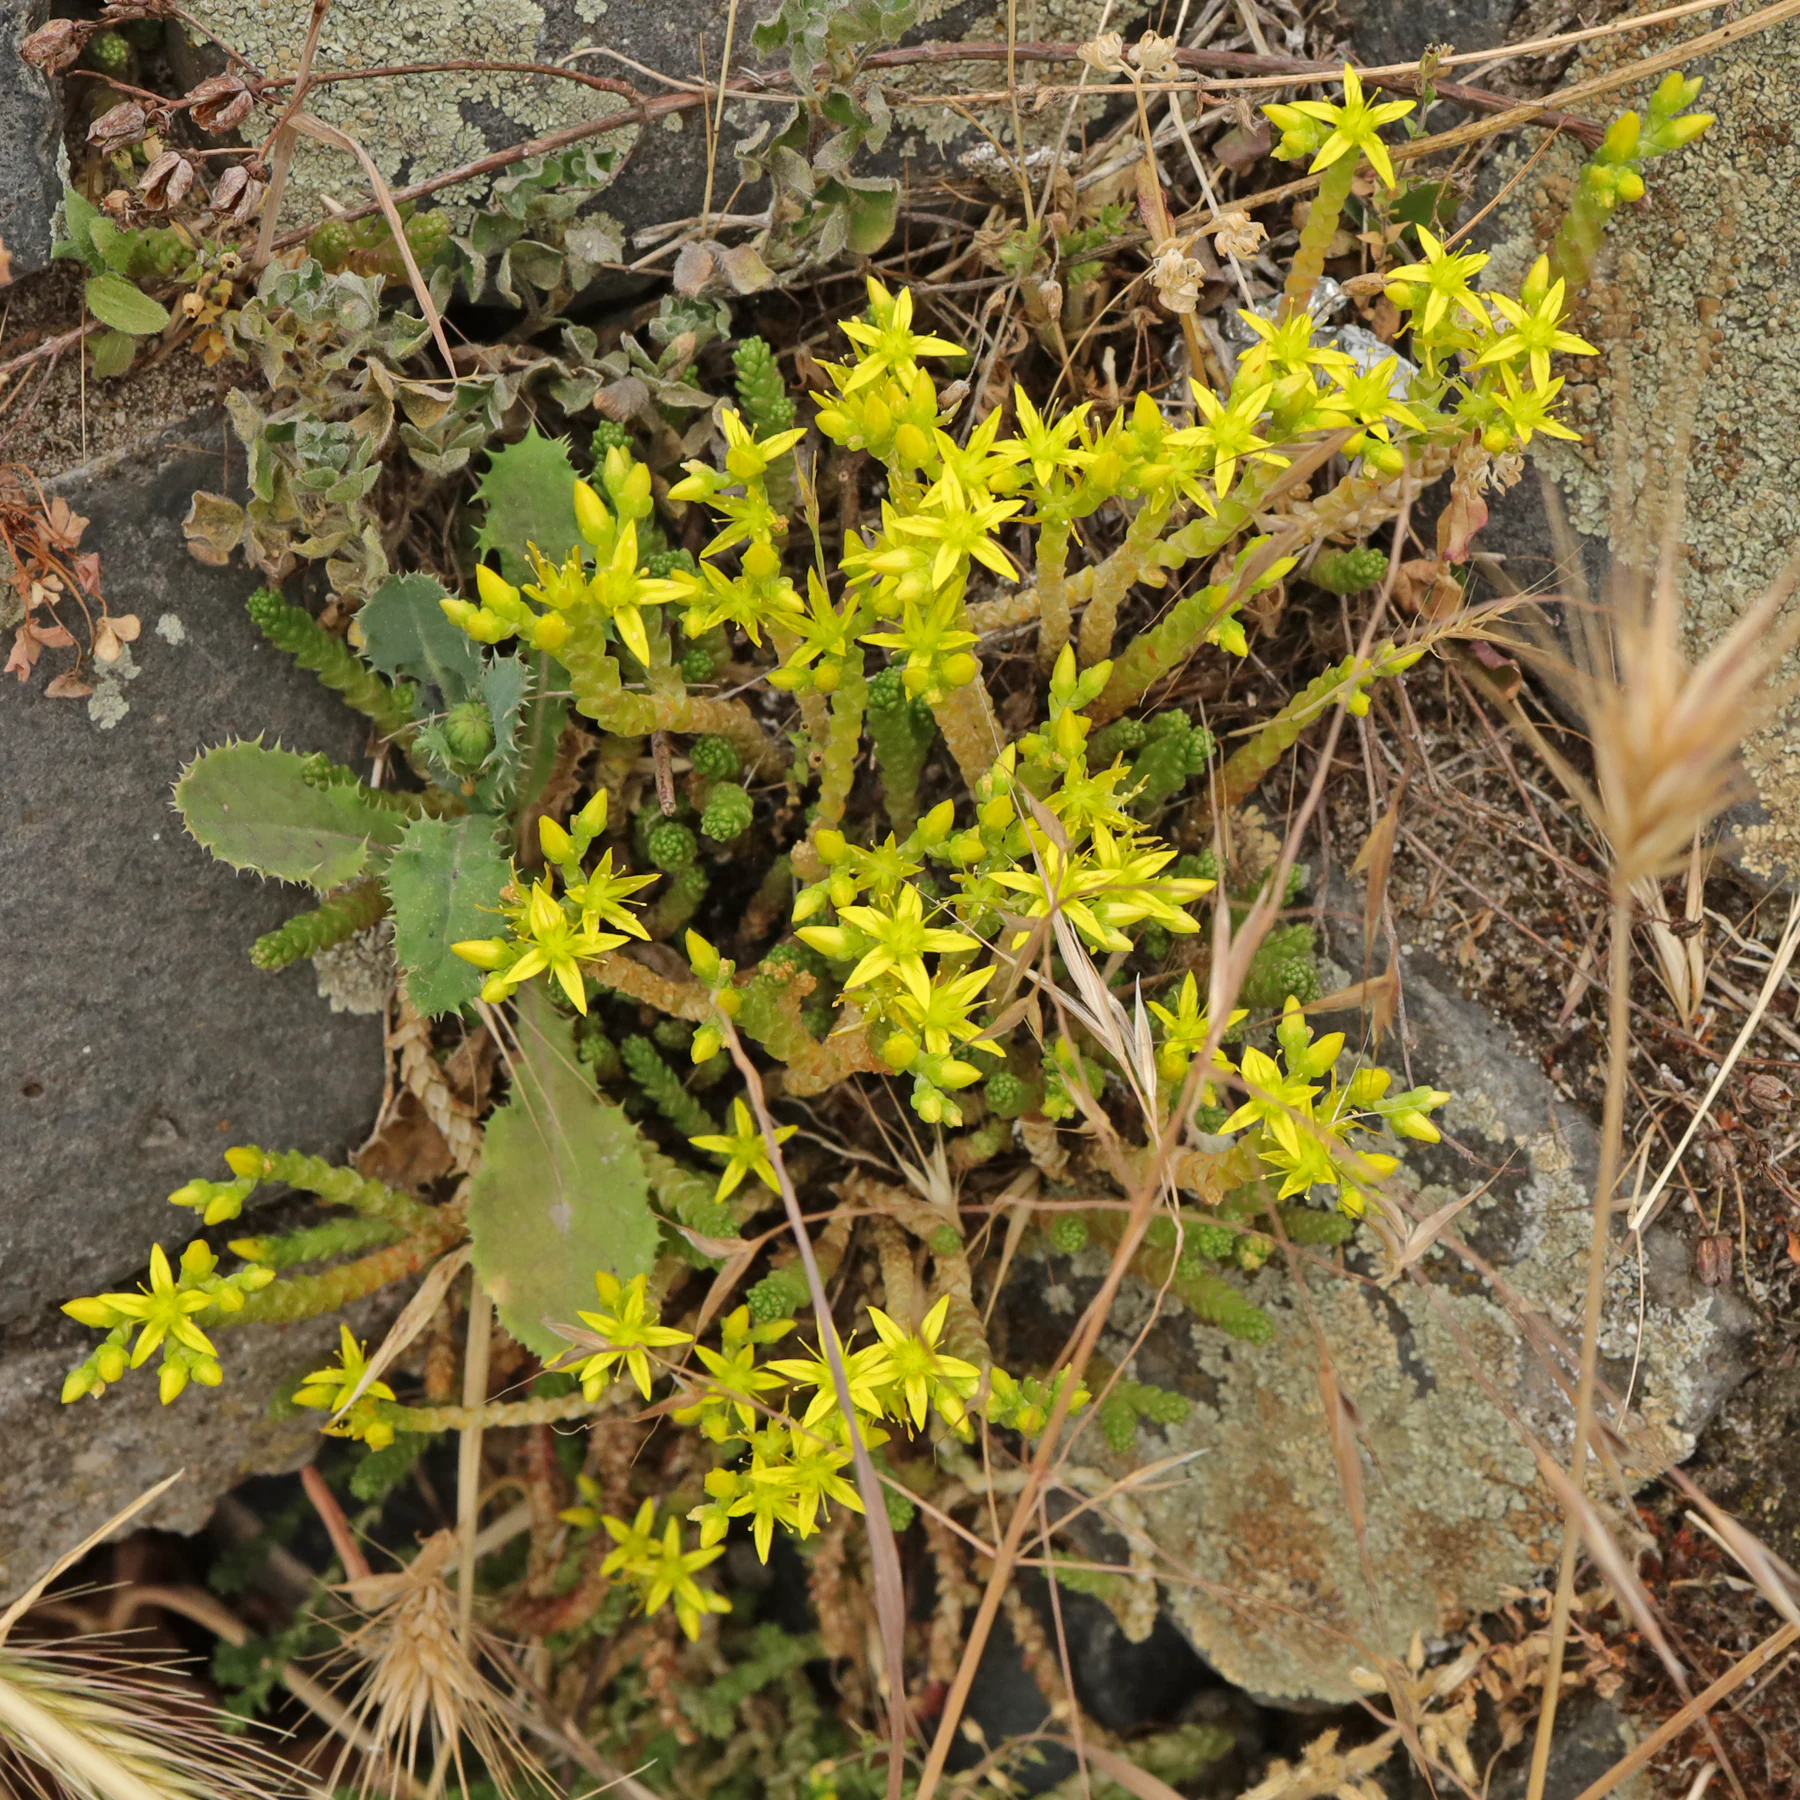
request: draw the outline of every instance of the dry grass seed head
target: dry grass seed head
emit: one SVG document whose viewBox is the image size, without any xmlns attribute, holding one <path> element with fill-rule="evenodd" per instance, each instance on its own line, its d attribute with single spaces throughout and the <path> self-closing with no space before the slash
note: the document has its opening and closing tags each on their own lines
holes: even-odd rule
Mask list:
<svg viewBox="0 0 1800 1800">
<path fill-rule="evenodd" d="M 1577 549 L 1552 488 L 1545 495 L 1562 567 L 1570 579 L 1568 606 L 1574 661 L 1551 648 L 1542 629 L 1534 646 L 1520 648 L 1578 711 L 1590 735 L 1594 768 L 1592 787 L 1541 741 L 1536 745 L 1611 845 L 1617 891 L 1676 871 L 1688 859 L 1695 837 L 1746 791 L 1738 757 L 1745 740 L 1770 719 L 1783 697 L 1773 681 L 1775 667 L 1800 635 L 1800 615 L 1780 618 L 1800 568 L 1791 562 L 1700 661 L 1690 663 L 1682 644 L 1685 604 L 1679 579 L 1682 495 L 1678 480 L 1665 500 L 1655 567 L 1632 543 L 1620 543 L 1602 604 L 1590 602 Z M 1676 464 L 1685 459 L 1685 442 L 1677 448 Z"/>
<path fill-rule="evenodd" d="M 71 1644 L 25 1644 L 0 1646 L 0 1795 L 87 1800 L 271 1800 L 298 1787 L 293 1768 L 242 1739 L 228 1737 L 214 1724 L 215 1712 L 170 1679 L 178 1664 L 159 1655 L 125 1655 L 101 1638 L 88 1637 Z"/>
<path fill-rule="evenodd" d="M 466 1787 L 463 1746 L 473 1750 L 504 1795 L 520 1768 L 542 1776 L 508 1716 L 508 1703 L 479 1668 L 470 1650 L 496 1652 L 497 1646 L 478 1630 L 466 1645 L 459 1634 L 459 1603 L 444 1574 L 457 1557 L 457 1533 L 444 1529 L 426 1540 L 410 1563 L 391 1573 L 361 1577 L 342 1584 L 341 1590 L 365 1616 L 363 1624 L 345 1639 L 343 1648 L 367 1665 L 366 1679 L 353 1709 L 390 1763 L 415 1774 L 421 1738 L 431 1737 L 438 1758 L 452 1757 Z M 376 1770 L 364 1771 L 365 1788 L 376 1778 Z"/>
</svg>

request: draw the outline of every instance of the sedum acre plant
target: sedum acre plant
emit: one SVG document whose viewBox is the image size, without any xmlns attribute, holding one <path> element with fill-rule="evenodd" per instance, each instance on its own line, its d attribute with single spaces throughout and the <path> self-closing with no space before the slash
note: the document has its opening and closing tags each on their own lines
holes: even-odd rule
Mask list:
<svg viewBox="0 0 1800 1800">
<path fill-rule="evenodd" d="M 378 1453 L 444 1431 L 584 1418 L 633 1389 L 712 1448 L 680 1507 L 564 1511 L 572 1531 L 609 1542 L 600 1569 L 693 1637 L 726 1602 L 701 1579 L 737 1520 L 766 1560 L 776 1526 L 802 1540 L 863 1498 L 848 1476 L 856 1440 L 883 1456 L 896 1520 L 939 1449 L 982 1428 L 1033 1437 L 1089 1398 L 1067 1369 L 1005 1371 L 990 1355 L 952 1178 L 1019 1144 L 1054 1197 L 1042 1247 L 1071 1257 L 1119 1243 L 1122 1214 L 1091 1197 L 1153 1168 L 1165 1203 L 1131 1266 L 1207 1322 L 1253 1345 L 1275 1329 L 1241 1284 L 1278 1246 L 1341 1246 L 1399 1165 L 1387 1139 L 1435 1140 L 1443 1091 L 1392 1083 L 1305 1019 L 1321 988 L 1309 922 L 1269 930 L 1224 1021 L 1208 1016 L 1209 964 L 1260 895 L 1293 905 L 1305 878 L 1277 859 L 1221 867 L 1210 827 L 1243 804 L 1310 725 L 1404 675 L 1457 620 L 1353 652 L 1304 683 L 1222 757 L 1207 725 L 1152 693 L 1195 662 L 1245 658 L 1258 600 L 1291 575 L 1348 596 L 1383 579 L 1388 554 L 1365 543 L 1423 483 L 1452 470 L 1464 495 L 1512 478 L 1536 434 L 1563 435 L 1555 359 L 1592 353 L 1566 321 L 1607 196 L 1633 198 L 1642 162 L 1702 130 L 1691 82 L 1662 85 L 1645 126 L 1615 125 L 1556 247 L 1512 294 L 1479 285 L 1488 259 L 1418 228 L 1419 256 L 1386 272 L 1405 353 L 1353 354 L 1308 307 L 1356 171 L 1394 181 L 1379 130 L 1411 103 L 1368 104 L 1348 69 L 1341 101 L 1269 106 L 1281 149 L 1323 177 L 1282 296 L 1242 315 L 1251 340 L 1221 390 L 1195 376 L 1170 400 L 1042 410 L 1021 387 L 974 418 L 967 383 L 937 383 L 959 345 L 922 327 L 913 294 L 874 281 L 805 423 L 760 339 L 734 356 L 742 409 L 718 408 L 714 449 L 662 482 L 620 426 L 596 431 L 589 475 L 535 428 L 490 458 L 461 567 L 389 578 L 358 609 L 349 645 L 267 589 L 249 603 L 264 634 L 370 718 L 405 780 L 382 788 L 322 758 L 237 742 L 203 752 L 175 790 L 190 830 L 225 862 L 313 887 L 319 902 L 255 948 L 271 970 L 390 920 L 415 1053 L 408 1085 L 452 1118 L 426 1020 L 460 1015 L 505 1039 L 510 1091 L 455 1166 L 467 1179 L 437 1204 L 297 1152 L 232 1149 L 229 1181 L 194 1179 L 170 1197 L 218 1227 L 273 1185 L 314 1195 L 322 1221 L 232 1240 L 233 1275 L 202 1240 L 152 1259 L 144 1287 L 67 1303 L 104 1341 L 67 1377 L 65 1399 L 96 1395 L 160 1351 L 162 1400 L 223 1378 L 211 1332 L 234 1323 L 325 1315 L 466 1250 L 509 1335 L 553 1372 L 524 1397 L 409 1403 L 346 1327 L 335 1363 L 306 1371 L 293 1400 Z M 826 1317 L 805 1353 L 772 1357 L 812 1293 L 791 1256 L 743 1233 L 777 1198 L 797 1124 L 763 1127 L 761 1090 L 736 1088 L 736 1058 L 757 1058 L 779 1107 L 854 1082 L 895 1095 L 932 1137 L 937 1177 L 871 1190 L 886 1305 L 864 1304 L 870 1341 L 840 1343 L 849 1409 L 828 1372 Z M 1181 1403 L 1128 1380 L 1095 1408 L 1116 1454 Z M 818 449 L 879 479 L 878 505 L 825 526 Z M 1030 630 L 1024 687 L 999 688 L 984 635 Z M 818 1236 L 821 1277 L 843 1264 L 849 1215 Z M 686 1287 L 696 1271 L 724 1285 L 702 1304 Z"/>
</svg>

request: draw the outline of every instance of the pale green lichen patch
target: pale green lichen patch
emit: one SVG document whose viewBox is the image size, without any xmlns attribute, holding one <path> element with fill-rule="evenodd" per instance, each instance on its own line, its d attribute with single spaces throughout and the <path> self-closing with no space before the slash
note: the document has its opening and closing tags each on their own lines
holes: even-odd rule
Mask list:
<svg viewBox="0 0 1800 1800">
<path fill-rule="evenodd" d="M 1276 1323 L 1274 1341 L 1258 1347 L 1231 1340 L 1164 1298 L 1128 1276 L 1099 1349 L 1125 1367 L 1142 1340 L 1138 1375 L 1181 1386 L 1194 1403 L 1187 1421 L 1141 1438 L 1140 1460 L 1194 1454 L 1137 1494 L 1145 1529 L 1163 1551 L 1164 1600 L 1198 1648 L 1226 1678 L 1262 1695 L 1352 1701 L 1351 1667 L 1404 1654 L 1415 1630 L 1430 1639 L 1465 1626 L 1555 1559 L 1561 1517 L 1520 1428 L 1568 1456 L 1567 1396 L 1499 1299 L 1458 1276 L 1453 1257 L 1428 1258 L 1431 1282 L 1376 1286 L 1377 1258 L 1359 1253 L 1344 1276 L 1311 1264 L 1303 1303 L 1280 1257 L 1243 1286 Z M 1478 1201 L 1471 1213 L 1508 1235 L 1500 1265 L 1511 1289 L 1567 1339 L 1579 1339 L 1590 1214 L 1581 1174 L 1593 1148 L 1566 1135 L 1579 1125 L 1516 1128 L 1540 1097 L 1515 1069 L 1463 1082 L 1446 1111 L 1446 1128 L 1480 1149 L 1482 1163 L 1524 1173 L 1515 1192 Z M 1701 1385 L 1718 1357 L 1720 1328 L 1707 1295 L 1666 1305 L 1639 1289 L 1639 1263 L 1626 1255 L 1612 1273 L 1601 1349 L 1608 1369 L 1636 1366 L 1633 1422 L 1653 1428 L 1667 1453 L 1685 1455 L 1707 1400 Z M 1358 1413 L 1367 1567 L 1352 1524 L 1319 1376 L 1324 1358 Z M 1091 1245 L 1046 1292 L 1053 1310 L 1071 1312 L 1095 1290 L 1108 1260 Z M 1466 1191 L 1428 1184 L 1417 1195 L 1424 1210 Z"/>
<path fill-rule="evenodd" d="M 308 109 L 357 139 L 389 182 L 435 176 L 509 143 L 620 109 L 624 100 L 566 81 L 500 72 L 464 71 L 335 83 L 313 92 Z M 384 0 L 379 4 L 335 7 L 327 16 L 315 64 L 321 70 L 458 60 L 539 61 L 546 9 L 532 0 Z M 268 5 L 265 0 L 211 0 L 195 8 L 196 16 L 268 73 L 292 73 L 297 65 L 309 15 L 305 7 Z M 283 222 L 289 226 L 319 215 L 321 194 L 351 205 L 365 197 L 366 182 L 353 157 L 304 141 L 297 151 Z M 478 198 L 485 182 L 447 189 L 441 203 Z M 630 129 L 600 143 L 624 156 L 635 132 Z"/>
<path fill-rule="evenodd" d="M 1620 485 L 1633 502 L 1645 492 L 1649 462 L 1677 457 L 1680 420 L 1699 394 L 1691 447 L 1681 460 L 1687 493 L 1679 534 L 1691 653 L 1701 655 L 1722 637 L 1785 564 L 1795 548 L 1794 472 L 1800 462 L 1800 208 L 1800 25 L 1791 22 L 1751 37 L 1696 66 L 1707 82 L 1699 105 L 1718 116 L 1704 137 L 1653 166 L 1644 203 L 1619 209 L 1577 324 L 1605 353 L 1603 362 L 1569 369 L 1572 422 L 1587 434 L 1583 444 L 1535 443 L 1577 530 L 1607 538 Z M 1751 741 L 1744 760 L 1769 819 L 1740 834 L 1742 859 L 1752 872 L 1769 878 L 1800 870 L 1800 709 L 1790 703 L 1780 721 Z M 1578 159 L 1559 143 L 1540 161 L 1502 212 L 1491 275 L 1501 282 L 1518 272 L 1553 231 Z M 1656 539 L 1666 519 L 1654 506 L 1630 505 L 1629 529 Z M 1608 46 L 1573 74 L 1597 72 L 1621 56 L 1643 53 L 1637 40 Z M 1630 92 L 1602 105 L 1642 104 L 1643 92 Z M 1783 676 L 1800 674 L 1800 659 L 1791 658 Z"/>
</svg>

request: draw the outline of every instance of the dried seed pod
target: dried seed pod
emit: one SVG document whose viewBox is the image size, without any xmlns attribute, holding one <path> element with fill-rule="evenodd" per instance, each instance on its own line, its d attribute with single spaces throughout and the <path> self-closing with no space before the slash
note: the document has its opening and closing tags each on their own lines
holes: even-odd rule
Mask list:
<svg viewBox="0 0 1800 1800">
<path fill-rule="evenodd" d="M 254 103 L 254 97 L 245 81 L 236 73 L 223 73 L 204 80 L 184 98 L 193 121 L 209 133 L 219 135 L 235 129 L 249 115 Z"/>
<path fill-rule="evenodd" d="M 94 120 L 87 133 L 87 141 L 96 148 L 109 151 L 125 147 L 142 140 L 150 130 L 150 122 L 144 107 L 137 102 L 128 100 L 114 106 Z"/>
<path fill-rule="evenodd" d="M 177 151 L 165 151 L 150 163 L 138 185 L 146 205 L 159 210 L 171 209 L 179 204 L 189 191 L 194 181 L 193 165 Z"/>
<path fill-rule="evenodd" d="M 1778 1113 L 1786 1110 L 1792 1097 L 1790 1088 L 1775 1076 L 1763 1071 L 1750 1076 L 1744 1083 L 1745 1096 L 1753 1106 L 1765 1112 Z"/>
<path fill-rule="evenodd" d="M 1710 1287 L 1724 1286 L 1730 1280 L 1733 1255 L 1733 1241 L 1728 1233 L 1714 1233 L 1699 1238 L 1695 1245 L 1696 1275 L 1701 1284 Z"/>
<path fill-rule="evenodd" d="M 241 224 L 254 214 L 261 202 L 266 184 L 252 176 L 244 164 L 236 164 L 226 169 L 214 187 L 209 204 L 215 212 L 230 214 L 233 223 Z"/>
<path fill-rule="evenodd" d="M 56 18 L 29 35 L 19 44 L 18 54 L 22 60 L 48 75 L 59 74 L 74 64 L 79 58 L 96 27 L 93 23 Z"/>
</svg>

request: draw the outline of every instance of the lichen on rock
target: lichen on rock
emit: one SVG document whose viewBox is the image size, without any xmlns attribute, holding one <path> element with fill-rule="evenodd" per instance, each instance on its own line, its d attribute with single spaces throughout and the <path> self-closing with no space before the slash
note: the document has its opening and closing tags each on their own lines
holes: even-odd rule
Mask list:
<svg viewBox="0 0 1800 1800">
<path fill-rule="evenodd" d="M 1558 488 L 1573 529 L 1618 554 L 1617 520 L 1655 545 L 1669 521 L 1666 503 L 1654 498 L 1677 464 L 1685 492 L 1678 527 L 1690 654 L 1700 657 L 1727 633 L 1794 553 L 1793 471 L 1800 462 L 1800 267 L 1800 216 L 1791 199 L 1800 183 L 1800 23 L 1753 35 L 1694 66 L 1707 82 L 1699 104 L 1717 117 L 1704 136 L 1656 165 L 1643 203 L 1620 208 L 1574 323 L 1604 353 L 1598 363 L 1570 373 L 1571 422 L 1585 433 L 1582 443 L 1534 442 L 1533 455 Z M 1800 712 L 1791 699 L 1780 717 L 1748 742 L 1743 761 L 1759 799 L 1755 817 L 1737 823 L 1733 848 L 1746 870 L 1764 879 L 1792 878 L 1800 866 Z M 1495 215 L 1488 276 L 1504 287 L 1544 247 L 1556 227 L 1581 158 L 1566 139 L 1551 146 Z M 1570 75 L 1593 75 L 1706 27 L 1703 21 L 1676 31 L 1603 41 Z M 1629 90 L 1586 109 L 1598 119 L 1644 98 Z M 1497 189 L 1522 168 L 1531 147 L 1511 152 L 1494 174 Z M 1536 546 L 1546 565 L 1521 572 L 1527 582 L 1547 569 L 1552 546 Z M 1783 678 L 1800 673 L 1800 659 L 1790 657 Z M 1691 443 L 1680 441 L 1691 416 Z"/>
<path fill-rule="evenodd" d="M 1165 1604 L 1199 1651 L 1230 1681 L 1267 1698 L 1349 1702 L 1359 1695 L 1349 1670 L 1404 1655 L 1415 1631 L 1431 1640 L 1472 1622 L 1556 1559 L 1563 1516 L 1521 1430 L 1566 1460 L 1571 1439 L 1568 1394 L 1499 1294 L 1442 1249 L 1425 1258 L 1421 1278 L 1380 1285 L 1380 1259 L 1356 1248 L 1339 1274 L 1316 1260 L 1302 1265 L 1304 1295 L 1279 1256 L 1244 1285 L 1277 1326 L 1268 1345 L 1233 1342 L 1165 1297 L 1128 1276 L 1099 1350 L 1137 1378 L 1181 1391 L 1193 1404 L 1186 1422 L 1142 1432 L 1136 1461 L 1187 1458 L 1135 1492 L 1144 1529 L 1161 1549 Z M 1403 1145 L 1422 1212 L 1488 1185 L 1455 1224 L 1511 1292 L 1565 1343 L 1579 1344 L 1597 1144 L 1588 1123 L 1426 957 L 1409 957 L 1407 995 L 1414 1059 L 1456 1096 L 1445 1110 L 1446 1145 Z M 1740 1368 L 1733 1355 L 1738 1323 L 1722 1297 L 1692 1281 L 1680 1246 L 1650 1231 L 1641 1263 L 1622 1243 L 1609 1286 L 1601 1369 L 1611 1387 L 1632 1393 L 1633 1424 L 1677 1460 Z M 1320 1368 L 1326 1359 L 1355 1411 L 1366 1523 L 1366 1572 L 1326 1415 Z M 1098 1286 L 1108 1259 L 1092 1245 L 1072 1260 L 1045 1260 L 1050 1333 L 1059 1339 Z"/>
<path fill-rule="evenodd" d="M 622 109 L 626 101 L 570 80 L 466 70 L 333 83 L 312 91 L 308 109 L 358 140 L 388 182 L 436 176 L 510 143 Z M 572 47 L 574 19 L 557 19 L 541 0 L 383 0 L 383 4 L 333 8 L 326 20 L 316 59 L 319 69 L 377 67 L 449 60 L 547 61 Z M 292 74 L 297 67 L 310 15 L 305 7 L 265 5 L 264 0 L 210 0 L 194 9 L 197 20 L 270 74 Z M 355 161 L 338 151 L 305 140 L 298 146 L 283 223 L 294 224 L 319 216 L 319 196 L 327 193 L 346 205 L 362 201 L 365 180 Z M 485 182 L 445 190 L 445 203 L 475 199 L 485 191 Z M 636 137 L 636 127 L 601 141 L 623 157 Z"/>
</svg>

